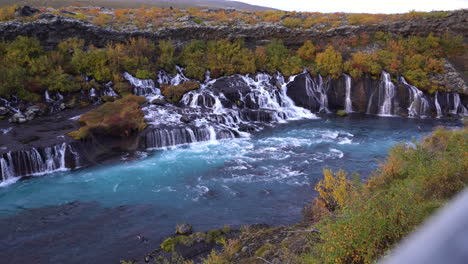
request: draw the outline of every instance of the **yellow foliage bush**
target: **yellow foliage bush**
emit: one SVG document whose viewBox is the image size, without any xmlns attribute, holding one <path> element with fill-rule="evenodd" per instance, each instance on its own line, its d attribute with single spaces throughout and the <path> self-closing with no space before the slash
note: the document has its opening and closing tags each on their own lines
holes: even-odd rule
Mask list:
<svg viewBox="0 0 468 264">
<path fill-rule="evenodd" d="M 325 207 L 325 208 L 332 212 L 339 208 L 344 207 L 353 194 L 353 183 L 347 178 L 347 174 L 344 170 L 339 170 L 335 175 L 332 169 L 324 169 L 323 171 L 324 179 L 319 182 L 315 187 L 315 190 L 319 193 L 317 198 Z"/>
<path fill-rule="evenodd" d="M 16 5 L 11 5 L 13 6 L 9 6 L 0 8 L 0 21 L 6 21 L 14 19 L 16 17 L 15 15 L 15 11 L 18 6 Z"/>
<path fill-rule="evenodd" d="M 335 209 L 332 216 L 323 218 L 316 227 L 324 232 L 319 233 L 322 243 L 311 245 L 322 263 L 373 263 L 384 254 L 432 213 L 468 185 L 468 127 L 462 130 L 452 131 L 438 128 L 432 135 L 425 138 L 415 145 L 401 144 L 392 148 L 387 159 L 374 174 L 372 178 L 365 184 L 357 188 L 345 183 L 344 174 L 333 176 L 330 170 L 324 171 L 324 179 L 315 187 L 319 193 L 319 198 L 325 205 Z M 354 189 L 349 191 L 348 186 Z"/>
</svg>

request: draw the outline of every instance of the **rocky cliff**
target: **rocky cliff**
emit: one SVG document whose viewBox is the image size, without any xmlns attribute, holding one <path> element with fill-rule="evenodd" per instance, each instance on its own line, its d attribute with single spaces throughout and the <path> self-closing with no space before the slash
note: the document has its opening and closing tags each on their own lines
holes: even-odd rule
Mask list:
<svg viewBox="0 0 468 264">
<path fill-rule="evenodd" d="M 100 47 L 104 46 L 108 41 L 122 42 L 132 37 L 145 37 L 155 41 L 163 39 L 171 39 L 179 46 L 193 39 L 211 40 L 216 39 L 244 37 L 248 46 L 256 46 L 274 39 L 282 39 L 287 46 L 296 47 L 301 45 L 307 40 L 312 40 L 319 44 L 323 42 L 328 43 L 334 39 L 346 38 L 364 33 L 371 35 L 377 32 L 387 32 L 405 36 L 412 35 L 424 36 L 432 33 L 440 35 L 447 32 L 462 36 L 468 41 L 468 10 L 458 10 L 442 18 L 419 18 L 405 21 L 357 26 L 345 26 L 323 31 L 312 29 L 290 29 L 286 27 L 275 25 L 238 26 L 197 26 L 161 28 L 155 31 L 118 31 L 97 26 L 91 23 L 67 17 L 45 13 L 41 14 L 38 20 L 27 23 L 13 21 L 0 23 L 0 40 L 12 40 L 18 35 L 34 37 L 40 40 L 44 46 L 51 48 L 56 45 L 59 41 L 73 37 L 85 39 L 90 44 Z"/>
</svg>

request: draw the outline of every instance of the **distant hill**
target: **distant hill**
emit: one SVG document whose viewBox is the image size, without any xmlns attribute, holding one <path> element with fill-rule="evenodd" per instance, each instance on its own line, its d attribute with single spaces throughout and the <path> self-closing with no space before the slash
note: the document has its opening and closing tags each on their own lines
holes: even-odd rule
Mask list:
<svg viewBox="0 0 468 264">
<path fill-rule="evenodd" d="M 28 5 L 40 7 L 56 7 L 54 8 L 69 6 L 73 4 L 79 4 L 82 6 L 97 6 L 117 8 L 137 8 L 143 5 L 147 6 L 168 7 L 183 8 L 196 7 L 219 8 L 227 9 L 232 8 L 242 10 L 256 11 L 265 10 L 275 10 L 271 8 L 253 5 L 237 1 L 219 0 L 126 0 L 52 0 L 19 0 L 15 1 L 7 0 L 0 0 L 0 6 L 6 6 L 14 4 L 21 5 Z"/>
</svg>

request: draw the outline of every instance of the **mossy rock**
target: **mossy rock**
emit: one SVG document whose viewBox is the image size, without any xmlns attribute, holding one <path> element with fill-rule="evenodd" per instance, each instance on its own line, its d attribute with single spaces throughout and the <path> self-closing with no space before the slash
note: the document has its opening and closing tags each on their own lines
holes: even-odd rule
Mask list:
<svg viewBox="0 0 468 264">
<path fill-rule="evenodd" d="M 338 110 L 336 113 L 336 115 L 343 117 L 348 115 L 348 113 L 344 110 Z"/>
</svg>

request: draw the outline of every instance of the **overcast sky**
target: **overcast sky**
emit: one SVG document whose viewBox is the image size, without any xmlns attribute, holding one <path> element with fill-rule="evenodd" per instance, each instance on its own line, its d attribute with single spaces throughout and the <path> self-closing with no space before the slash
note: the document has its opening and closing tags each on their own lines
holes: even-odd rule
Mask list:
<svg viewBox="0 0 468 264">
<path fill-rule="evenodd" d="M 400 13 L 412 10 L 422 11 L 445 10 L 450 10 L 468 8 L 468 0 L 389 0 L 391 1 L 383 0 L 240 0 L 240 1 L 252 4 L 271 7 L 284 10 L 293 11 L 327 12 L 348 12 L 379 13 Z"/>
</svg>

